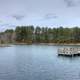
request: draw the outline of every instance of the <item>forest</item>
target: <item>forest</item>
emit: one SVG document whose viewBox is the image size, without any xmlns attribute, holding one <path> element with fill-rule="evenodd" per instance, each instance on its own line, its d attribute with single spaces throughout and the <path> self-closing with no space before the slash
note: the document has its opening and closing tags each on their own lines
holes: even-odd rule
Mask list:
<svg viewBox="0 0 80 80">
<path fill-rule="evenodd" d="M 44 27 L 36 26 L 37 27 L 31 26 L 18 26 L 14 29 L 8 29 L 3 32 L 0 32 L 0 42 L 1 44 L 6 43 L 31 43 L 29 44 L 36 43 L 65 43 L 69 44 L 70 43 L 80 43 L 80 28 L 78 27 L 69 28 L 65 27 L 67 28 L 61 26 L 57 28 L 56 27 L 52 28 L 48 27 Z"/>
</svg>

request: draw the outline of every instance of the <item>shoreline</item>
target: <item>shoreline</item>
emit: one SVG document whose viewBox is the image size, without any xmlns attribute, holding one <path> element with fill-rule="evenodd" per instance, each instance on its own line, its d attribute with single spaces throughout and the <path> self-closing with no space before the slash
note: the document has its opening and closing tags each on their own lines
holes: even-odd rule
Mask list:
<svg viewBox="0 0 80 80">
<path fill-rule="evenodd" d="M 60 46 L 58 45 L 63 46 L 67 46 L 70 45 L 68 46 L 78 45 L 76 46 L 80 45 L 80 43 L 72 43 L 68 44 L 64 43 L 15 43 L 11 45 L 53 45 L 54 46 L 55 45 Z"/>
<path fill-rule="evenodd" d="M 5 44 L 0 44 L 0 47 L 11 47 L 13 45 L 42 45 L 55 46 L 80 46 L 80 43 L 72 43 L 68 44 L 64 43 L 3 43 Z"/>
</svg>

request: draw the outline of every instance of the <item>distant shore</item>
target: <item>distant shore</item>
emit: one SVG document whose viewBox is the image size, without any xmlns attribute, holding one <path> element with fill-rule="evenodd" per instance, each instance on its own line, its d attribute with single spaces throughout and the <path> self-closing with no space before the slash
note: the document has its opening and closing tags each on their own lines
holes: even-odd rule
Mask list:
<svg viewBox="0 0 80 80">
<path fill-rule="evenodd" d="M 11 47 L 11 44 L 0 44 L 0 47 Z"/>
<path fill-rule="evenodd" d="M 12 45 L 34 45 L 32 44 L 37 45 L 66 45 L 64 46 L 72 45 L 70 46 L 76 45 L 80 45 L 80 43 L 68 43 L 70 44 L 64 43 L 15 43 Z"/>
<path fill-rule="evenodd" d="M 70 44 L 62 43 L 8 43 L 6 44 L 0 44 L 0 47 L 11 47 L 13 45 L 47 45 L 51 46 L 49 45 L 54 46 L 75 46 L 73 45 L 78 46 L 80 46 L 80 43 L 68 43 Z"/>
</svg>

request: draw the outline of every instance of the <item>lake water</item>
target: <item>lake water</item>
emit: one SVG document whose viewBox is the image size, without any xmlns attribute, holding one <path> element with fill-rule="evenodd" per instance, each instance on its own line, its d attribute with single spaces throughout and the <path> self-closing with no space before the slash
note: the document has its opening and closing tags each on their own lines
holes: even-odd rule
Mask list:
<svg viewBox="0 0 80 80">
<path fill-rule="evenodd" d="M 40 45 L 21 45 L 23 46 L 18 45 L 17 46 L 7 47 L 1 47 L 0 50 L 0 80 L 80 80 L 80 57 L 72 57 L 74 58 L 66 57 L 58 57 L 57 54 L 57 49 L 60 47 L 64 47 L 62 46 L 56 46 Z M 80 47 L 78 46 L 71 46 L 74 47 Z"/>
</svg>

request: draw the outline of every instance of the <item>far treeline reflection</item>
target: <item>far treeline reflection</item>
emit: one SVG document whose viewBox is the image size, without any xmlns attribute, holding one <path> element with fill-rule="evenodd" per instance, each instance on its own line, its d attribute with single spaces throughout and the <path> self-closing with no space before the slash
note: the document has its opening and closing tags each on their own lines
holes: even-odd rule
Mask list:
<svg viewBox="0 0 80 80">
<path fill-rule="evenodd" d="M 17 26 L 15 30 L 11 29 L 8 29 L 3 32 L 0 32 L 0 43 L 31 43 L 29 44 L 34 43 L 80 43 L 80 28 L 79 27 L 67 28 L 62 27 L 56 28 L 42 27 L 36 26 L 38 27 L 30 26 Z"/>
</svg>

